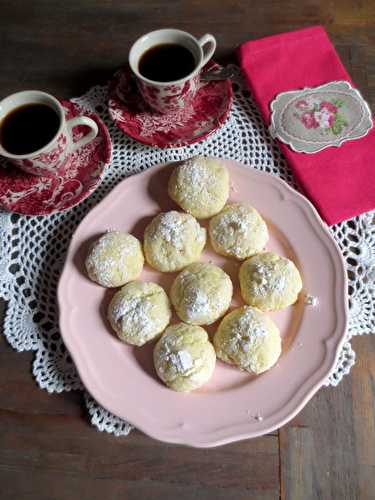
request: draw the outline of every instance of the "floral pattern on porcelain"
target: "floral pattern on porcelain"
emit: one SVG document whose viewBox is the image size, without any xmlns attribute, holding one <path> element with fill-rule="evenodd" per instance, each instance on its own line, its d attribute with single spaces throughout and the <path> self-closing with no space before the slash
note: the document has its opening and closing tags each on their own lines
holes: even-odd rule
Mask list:
<svg viewBox="0 0 375 500">
<path fill-rule="evenodd" d="M 175 147 L 181 147 L 201 141 L 220 127 L 226 119 L 231 107 L 233 94 L 230 80 L 205 82 L 197 78 L 193 84 L 196 88 L 185 84 L 181 90 L 176 86 L 171 84 L 169 91 L 173 94 L 169 96 L 163 95 L 162 99 L 171 104 L 171 109 L 166 113 L 159 113 L 152 110 L 142 98 L 135 80 L 127 68 L 116 73 L 109 87 L 108 106 L 110 115 L 114 122 L 124 133 L 145 144 L 162 148 Z M 150 93 L 155 95 L 154 99 L 158 101 L 160 92 L 150 89 Z M 210 61 L 204 69 L 212 69 L 218 66 Z M 181 93 L 188 96 L 187 100 L 183 99 L 183 107 L 179 101 Z"/>
<path fill-rule="evenodd" d="M 66 131 L 63 131 L 53 143 L 49 149 L 31 158 L 27 159 L 13 160 L 13 163 L 21 167 L 22 169 L 30 174 L 34 175 L 50 177 L 55 175 L 66 163 L 67 149 L 69 141 Z"/>
<path fill-rule="evenodd" d="M 137 80 L 138 88 L 141 95 L 144 100 L 151 108 L 160 113 L 169 113 L 181 109 L 191 101 L 197 91 L 199 82 L 199 73 L 192 78 L 180 84 L 167 85 L 161 86 L 146 83 L 140 80 Z"/>
<path fill-rule="evenodd" d="M 63 106 L 67 120 L 74 117 L 83 115 L 88 116 L 97 123 L 99 131 L 97 137 L 87 144 L 70 153 L 62 163 L 57 176 L 55 169 L 52 175 L 40 176 L 39 170 L 37 175 L 29 175 L 35 172 L 26 173 L 15 167 L 5 158 L 0 160 L 0 208 L 13 212 L 29 215 L 47 215 L 65 210 L 79 203 L 92 193 L 100 183 L 104 173 L 105 167 L 110 163 L 112 147 L 109 134 L 105 126 L 99 118 L 69 101 L 64 101 Z M 62 133 L 54 147 L 46 153 L 38 155 L 38 169 L 45 161 L 48 166 L 49 162 L 59 161 L 70 139 Z M 85 128 L 80 125 L 73 129 L 73 140 L 77 141 L 85 135 Z"/>
<path fill-rule="evenodd" d="M 291 149 L 297 152 L 315 153 L 332 146 L 338 147 L 348 140 L 358 139 L 366 135 L 373 126 L 372 116 L 368 105 L 357 89 L 353 88 L 349 82 L 343 81 L 335 81 L 317 87 L 280 93 L 271 103 L 271 119 L 270 132 L 272 136 L 289 145 Z"/>
</svg>

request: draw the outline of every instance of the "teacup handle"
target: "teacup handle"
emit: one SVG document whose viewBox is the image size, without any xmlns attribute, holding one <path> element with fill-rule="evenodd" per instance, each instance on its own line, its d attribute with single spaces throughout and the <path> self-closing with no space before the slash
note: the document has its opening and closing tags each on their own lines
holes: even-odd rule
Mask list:
<svg viewBox="0 0 375 500">
<path fill-rule="evenodd" d="M 202 49 L 203 53 L 203 56 L 202 61 L 200 67 L 202 67 L 206 65 L 213 55 L 216 49 L 216 40 L 213 35 L 209 34 L 204 34 L 198 41 L 198 43 Z M 206 45 L 209 44 L 209 46 L 207 50 L 204 49 L 205 44 Z"/>
<path fill-rule="evenodd" d="M 88 117 L 80 116 L 67 120 L 66 126 L 67 125 L 68 132 L 72 139 L 72 144 L 71 151 L 74 151 L 79 148 L 82 147 L 93 140 L 97 136 L 98 132 L 98 127 L 95 121 Z M 91 129 L 84 137 L 75 142 L 73 140 L 73 136 L 72 129 L 79 125 L 84 125 L 90 127 Z"/>
</svg>

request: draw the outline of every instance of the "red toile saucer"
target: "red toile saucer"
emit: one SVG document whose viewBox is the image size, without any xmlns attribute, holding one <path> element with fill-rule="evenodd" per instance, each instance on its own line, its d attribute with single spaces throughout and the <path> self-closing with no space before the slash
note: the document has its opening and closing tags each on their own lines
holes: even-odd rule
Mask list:
<svg viewBox="0 0 375 500">
<path fill-rule="evenodd" d="M 200 81 L 198 90 L 192 102 L 180 110 L 166 114 L 159 114 L 151 110 L 143 100 L 138 91 L 137 86 L 130 70 L 126 68 L 117 72 L 110 84 L 108 104 L 111 117 L 117 126 L 125 133 L 141 143 L 162 148 L 181 147 L 201 141 L 222 126 L 228 115 L 232 104 L 233 94 L 230 80 L 210 81 Z M 219 66 L 211 62 L 206 65 L 203 71 L 211 70 Z"/>
<path fill-rule="evenodd" d="M 91 118 L 97 123 L 99 130 L 97 137 L 90 143 L 72 153 L 69 158 L 63 174 L 55 177 L 42 177 L 28 174 L 13 166 L 4 158 L 0 158 L 0 208 L 17 213 L 29 215 L 47 215 L 66 210 L 76 205 L 86 198 L 97 188 L 101 181 L 106 167 L 110 163 L 112 150 L 111 140 L 106 127 L 97 115 L 88 112 L 70 101 L 63 101 L 62 104 L 66 112 L 66 118 L 69 119 L 82 114 Z M 73 130 L 74 140 L 79 139 L 86 127 L 78 126 Z"/>
</svg>

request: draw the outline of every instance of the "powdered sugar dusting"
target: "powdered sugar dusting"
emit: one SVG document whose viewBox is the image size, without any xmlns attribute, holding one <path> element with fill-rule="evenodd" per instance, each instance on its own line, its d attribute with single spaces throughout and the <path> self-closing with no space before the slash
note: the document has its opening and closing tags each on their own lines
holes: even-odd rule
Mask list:
<svg viewBox="0 0 375 500">
<path fill-rule="evenodd" d="M 134 238 L 129 238 L 125 241 L 118 237 L 122 234 L 118 231 L 110 231 L 103 235 L 94 245 L 86 260 L 86 266 L 89 272 L 93 273 L 100 281 L 105 286 L 112 286 L 113 274 L 116 272 L 121 273 L 124 279 L 126 279 L 127 269 L 127 257 L 137 251 L 137 242 Z"/>
<path fill-rule="evenodd" d="M 304 303 L 307 305 L 315 307 L 318 303 L 318 298 L 309 294 L 307 294 L 304 299 Z"/>
<path fill-rule="evenodd" d="M 187 237 L 189 233 L 189 226 L 197 242 L 201 243 L 205 241 L 205 229 L 201 227 L 193 217 L 187 214 L 183 214 L 176 211 L 172 211 L 161 214 L 158 219 L 158 223 L 154 227 L 150 237 L 155 238 L 161 238 L 176 249 L 181 251 L 185 249 Z"/>
<path fill-rule="evenodd" d="M 186 307 L 186 312 L 190 320 L 200 319 L 201 317 L 210 313 L 210 302 L 208 297 L 206 293 L 201 289 L 197 287 L 190 287 L 185 295 L 184 300 Z"/>
<path fill-rule="evenodd" d="M 193 368 L 195 368 L 195 362 L 190 352 L 185 349 L 176 349 L 177 336 L 172 335 L 167 338 L 165 338 L 160 351 L 160 356 L 164 361 L 164 368 L 160 367 L 160 371 L 165 371 L 165 367 L 169 365 L 169 368 L 171 368 L 175 371 L 180 374 L 185 375 Z"/>
<path fill-rule="evenodd" d="M 244 207 L 238 205 L 235 212 L 234 210 L 224 212 L 218 219 L 218 223 L 213 230 L 215 237 L 218 241 L 223 243 L 229 236 L 233 237 L 237 235 L 241 235 L 247 237 L 250 229 L 250 225 L 255 218 L 253 214 L 244 209 Z"/>
<path fill-rule="evenodd" d="M 183 220 L 178 212 L 173 211 L 161 214 L 157 228 L 154 234 L 155 238 L 161 236 L 165 241 L 173 245 L 178 249 L 182 249 L 184 241 L 184 227 Z"/>
<path fill-rule="evenodd" d="M 262 326 L 251 309 L 247 308 L 242 316 L 240 316 L 234 326 L 233 331 L 233 335 L 231 339 L 231 348 L 232 352 L 237 352 L 239 345 L 245 353 L 249 352 L 251 348 L 255 348 L 264 340 L 267 335 L 267 332 L 263 325 Z"/>
<path fill-rule="evenodd" d="M 178 372 L 184 374 L 194 366 L 193 359 L 190 353 L 186 350 L 180 350 L 176 353 L 170 353 L 169 358 L 171 362 L 176 367 Z"/>
<path fill-rule="evenodd" d="M 177 310 L 183 320 L 189 322 L 195 322 L 199 324 L 209 324 L 216 320 L 229 306 L 232 294 L 232 285 L 230 279 L 221 269 L 214 265 L 205 263 L 196 263 L 182 271 L 176 279 L 172 289 L 172 295 Z"/>
<path fill-rule="evenodd" d="M 281 269 L 277 269 L 273 263 L 262 264 L 258 264 L 254 265 L 254 276 L 257 282 L 257 285 L 255 293 L 258 295 L 264 296 L 270 293 L 282 294 L 286 287 L 287 283 L 287 279 L 286 275 L 285 270 Z"/>
<path fill-rule="evenodd" d="M 239 215 L 239 214 L 231 211 L 220 216 L 219 223 L 213 228 L 213 236 L 217 243 L 228 251 L 230 251 L 236 255 L 240 255 L 242 250 L 241 248 L 243 240 L 249 237 L 250 226 L 248 219 Z"/>
<path fill-rule="evenodd" d="M 191 186 L 200 190 L 202 189 L 202 182 L 207 180 L 211 180 L 209 173 L 202 163 L 201 160 L 197 161 L 194 157 L 183 164 L 180 168 L 180 173 L 185 182 L 188 182 Z"/>
<path fill-rule="evenodd" d="M 184 191 L 184 193 L 188 198 L 192 193 L 195 198 L 198 195 L 210 198 L 212 196 L 211 189 L 217 182 L 215 178 L 207 167 L 205 158 L 199 156 L 191 158 L 179 167 L 179 177 L 183 183 L 189 188 Z"/>
<path fill-rule="evenodd" d="M 239 258 L 244 258 L 250 254 L 260 250 L 266 242 L 268 236 L 267 229 L 264 223 L 255 210 L 250 207 L 237 203 L 228 206 L 219 214 L 214 218 L 211 227 L 211 235 L 213 239 L 222 249 Z"/>
<path fill-rule="evenodd" d="M 112 273 L 115 263 L 112 258 L 108 258 L 104 259 L 98 258 L 93 254 L 87 258 L 86 265 L 89 272 L 94 274 L 94 275 L 100 282 L 104 286 L 112 286 Z"/>
<path fill-rule="evenodd" d="M 134 332 L 135 335 L 145 336 L 151 333 L 155 330 L 155 321 L 150 314 L 155 305 L 141 297 L 134 297 L 132 298 L 121 298 L 113 307 L 111 313 L 114 320 L 121 328 L 127 332 Z"/>
</svg>

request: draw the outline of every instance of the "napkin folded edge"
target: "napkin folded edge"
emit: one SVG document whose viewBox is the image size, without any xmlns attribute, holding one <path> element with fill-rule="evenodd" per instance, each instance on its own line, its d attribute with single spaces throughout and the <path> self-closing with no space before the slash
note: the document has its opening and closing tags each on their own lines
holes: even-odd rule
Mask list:
<svg viewBox="0 0 375 500">
<path fill-rule="evenodd" d="M 268 36 L 242 43 L 236 50 L 242 72 L 251 91 L 262 113 L 263 119 L 266 127 L 270 125 L 271 110 L 270 108 L 271 100 L 266 107 L 257 94 L 256 90 L 253 86 L 251 80 L 248 76 L 249 66 L 252 64 L 250 60 L 253 54 L 258 54 L 263 51 L 307 39 L 316 37 L 330 49 L 335 56 L 335 61 L 339 75 L 336 80 L 346 80 L 354 87 L 356 87 L 341 60 L 325 29 L 320 25 L 314 25 L 309 27 Z M 302 191 L 316 207 L 322 216 L 329 225 L 336 224 L 351 217 L 359 215 L 375 208 L 375 189 L 372 200 L 367 200 L 360 209 L 350 209 L 347 207 L 341 207 L 341 216 L 336 213 L 331 213 L 315 198 L 314 194 L 310 192 L 309 186 L 304 186 L 304 180 L 298 171 L 293 170 L 293 173 Z M 279 146 L 286 156 L 289 164 L 288 155 L 289 151 L 288 146 L 278 141 Z M 291 88 L 287 88 L 281 91 L 297 90 L 298 86 Z M 327 83 L 327 80 L 320 83 Z M 300 88 L 305 88 L 302 84 Z M 276 92 L 275 96 L 281 92 Z"/>
<path fill-rule="evenodd" d="M 336 79 L 347 80 L 352 86 L 356 88 L 356 86 L 342 62 L 326 31 L 322 25 L 315 25 L 309 27 L 267 36 L 253 40 L 249 40 L 239 45 L 236 50 L 236 54 L 239 61 L 242 72 L 253 94 L 257 98 L 257 93 L 252 84 L 251 80 L 248 78 L 244 69 L 253 53 L 259 54 L 263 51 L 268 50 L 274 47 L 279 47 L 288 43 L 299 43 L 303 40 L 316 37 L 321 38 L 322 42 L 327 43 L 336 55 L 336 61 L 342 76 Z M 269 103 L 268 108 L 269 116 L 267 116 L 267 121 L 266 125 L 269 126 L 269 119 L 271 112 Z M 283 91 L 294 90 L 299 90 L 296 88 L 287 88 Z M 321 84 L 328 83 L 327 81 L 322 81 Z M 264 121 L 266 119 L 264 115 Z"/>
</svg>

